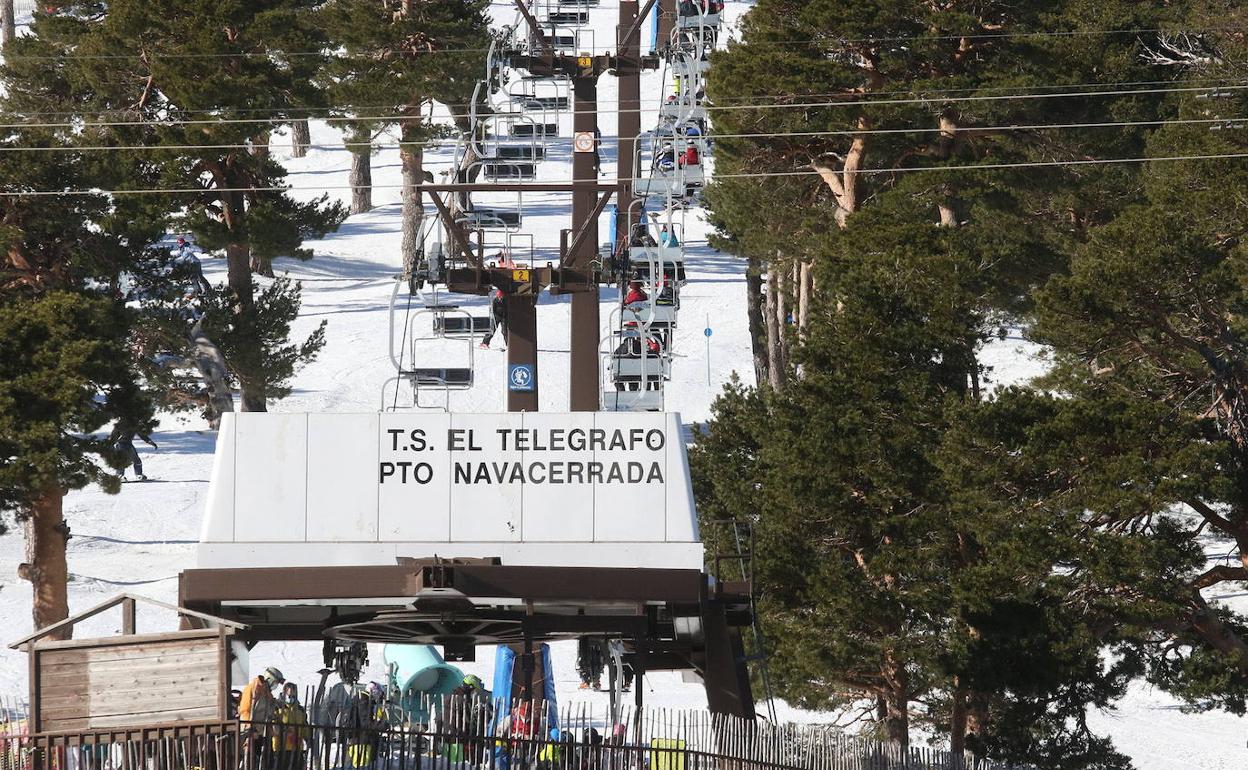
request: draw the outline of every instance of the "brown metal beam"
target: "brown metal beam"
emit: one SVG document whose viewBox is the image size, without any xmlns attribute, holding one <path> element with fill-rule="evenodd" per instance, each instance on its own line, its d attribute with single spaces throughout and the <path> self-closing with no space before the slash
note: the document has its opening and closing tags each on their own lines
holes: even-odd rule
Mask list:
<svg viewBox="0 0 1248 770">
<path fill-rule="evenodd" d="M 561 267 L 584 268 L 592 262 L 598 234 L 597 220 L 612 192 L 606 192 L 604 200 L 597 200 L 596 187 L 599 171 L 597 75 L 573 78 L 573 131 L 595 137 L 592 152 L 573 152 L 572 168 L 575 190 L 572 197 L 572 228 L 577 234 L 562 254 Z M 597 283 L 590 290 L 572 295 L 569 354 L 569 407 L 571 411 L 597 411 L 600 406 L 599 350 L 600 306 Z"/>
<path fill-rule="evenodd" d="M 456 242 L 467 261 L 478 269 L 483 267 L 481 255 L 474 254 L 470 244 L 459 226 L 454 220 L 453 215 L 441 199 L 435 192 L 430 195 L 446 228 Z"/>
<path fill-rule="evenodd" d="M 705 579 L 700 570 L 676 569 L 516 566 L 456 566 L 449 568 L 453 589 L 471 598 L 499 598 L 539 601 L 568 600 L 602 602 L 620 601 L 635 602 L 661 601 L 697 604 L 700 600 Z M 181 595 L 184 605 L 238 601 L 271 601 L 357 599 L 416 597 L 425 584 L 421 568 L 399 566 L 193 569 L 181 574 Z"/>
<path fill-rule="evenodd" d="M 640 76 L 642 65 L 640 54 L 640 25 L 657 0 L 649 0 L 641 12 L 637 10 L 638 0 L 621 0 L 619 25 L 629 25 L 627 33 L 619 39 L 619 60 L 617 68 L 618 92 L 617 173 L 619 191 L 616 200 L 616 241 L 613 248 L 620 255 L 629 243 L 632 209 L 634 201 L 634 187 L 637 138 L 640 132 L 641 118 Z"/>
<path fill-rule="evenodd" d="M 536 293 L 509 293 L 504 296 L 506 310 L 507 346 L 507 407 L 509 412 L 539 412 L 539 391 L 540 381 L 538 363 Z M 530 374 L 526 389 L 519 389 L 512 381 L 513 372 L 520 366 L 527 366 Z"/>
</svg>

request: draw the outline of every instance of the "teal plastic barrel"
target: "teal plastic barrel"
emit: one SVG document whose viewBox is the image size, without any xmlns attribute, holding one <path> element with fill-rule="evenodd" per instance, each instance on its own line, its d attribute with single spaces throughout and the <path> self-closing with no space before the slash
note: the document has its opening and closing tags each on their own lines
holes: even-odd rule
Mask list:
<svg viewBox="0 0 1248 770">
<path fill-rule="evenodd" d="M 410 721 L 417 724 L 428 724 L 430 720 L 429 706 L 439 707 L 437 698 L 431 701 L 432 696 L 446 695 L 462 684 L 464 675 L 460 669 L 446 663 L 435 647 L 428 645 L 385 644 L 383 648 L 383 658 L 388 668 L 393 667 L 395 683 L 399 686 L 400 704 Z"/>
</svg>

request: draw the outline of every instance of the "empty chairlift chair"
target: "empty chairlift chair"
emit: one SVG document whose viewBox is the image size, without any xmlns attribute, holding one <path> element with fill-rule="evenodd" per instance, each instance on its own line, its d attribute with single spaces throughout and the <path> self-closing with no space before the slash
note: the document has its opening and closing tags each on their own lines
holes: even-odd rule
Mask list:
<svg viewBox="0 0 1248 770">
<path fill-rule="evenodd" d="M 555 112 L 569 110 L 571 103 L 571 88 L 570 81 L 563 77 L 525 76 L 516 82 L 508 94 L 512 102 L 529 112 Z M 562 40 L 570 46 L 575 43 L 575 37 L 570 35 L 568 40 Z"/>
<path fill-rule="evenodd" d="M 470 389 L 474 384 L 474 356 L 478 338 L 490 330 L 490 317 L 474 317 L 465 309 L 456 305 L 440 304 L 435 293 L 433 303 L 407 309 L 400 324 L 396 311 L 397 288 L 404 283 L 399 281 L 391 298 L 390 311 L 390 356 L 397 373 L 382 386 L 382 409 L 386 410 L 399 406 L 399 388 L 406 383 L 412 390 L 411 406 L 419 408 L 449 408 L 449 392 Z M 436 340 L 463 341 L 464 353 L 451 365 L 433 365 L 426 347 Z M 421 392 L 434 391 L 445 394 L 445 405 L 422 403 Z M 395 330 L 401 330 L 404 337 L 396 347 Z M 432 319 L 428 326 L 422 324 L 422 315 Z M 391 383 L 395 388 L 392 400 L 388 398 Z"/>
</svg>

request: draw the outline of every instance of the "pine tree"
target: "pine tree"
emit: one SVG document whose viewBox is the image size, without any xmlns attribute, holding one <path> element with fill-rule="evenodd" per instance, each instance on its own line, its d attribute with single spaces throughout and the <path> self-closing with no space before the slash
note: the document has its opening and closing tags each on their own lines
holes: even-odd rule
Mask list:
<svg viewBox="0 0 1248 770">
<path fill-rule="evenodd" d="M 308 100 L 305 56 L 318 39 L 306 22 L 310 0 L 267 0 L 237 4 L 188 4 L 171 0 L 121 0 L 102 10 L 88 2 L 70 4 L 55 16 L 39 16 L 32 28 L 34 35 L 16 40 L 4 76 L 11 111 L 72 110 L 85 114 L 125 115 L 128 125 L 90 126 L 65 140 L 145 147 L 133 159 L 144 180 L 123 182 L 122 186 L 150 185 L 193 192 L 171 195 L 160 201 L 167 213 L 186 209 L 185 225 L 205 248 L 224 251 L 229 269 L 230 310 L 235 327 L 254 330 L 256 336 L 239 339 L 248 361 L 260 360 L 261 341 L 253 273 L 272 275 L 271 260 L 278 256 L 310 257 L 300 243 L 334 229 L 345 213 L 324 198 L 300 204 L 285 194 L 284 171 L 266 152 L 270 134 Z M 263 411 L 270 394 L 266 371 L 250 368 L 239 372 L 243 411 Z M 45 66 L 50 56 L 62 60 L 56 69 Z"/>
<path fill-rule="evenodd" d="M 761 1 L 744 20 L 741 42 L 714 56 L 708 89 L 715 111 L 717 168 L 723 176 L 706 192 L 715 224 L 736 254 L 763 262 L 768 274 L 765 314 L 779 317 L 754 326 L 765 330 L 772 386 L 782 386 L 791 363 L 782 333 L 790 318 L 799 332 L 811 321 L 813 267 L 825 252 L 821 241 L 848 238 L 847 225 L 856 213 L 903 190 L 924 200 L 926 220 L 945 227 L 976 227 L 985 252 L 1013 260 L 1017 287 L 1038 283 L 1062 265 L 1065 250 L 1087 224 L 1105 217 L 1131 175 L 1105 171 L 1091 174 L 1055 169 L 985 174 L 909 173 L 915 168 L 1137 154 L 1148 129 L 1077 133 L 987 129 L 992 127 L 1101 120 L 1106 113 L 1145 120 L 1162 97 L 1145 95 L 1098 99 L 1009 100 L 1000 97 L 1035 90 L 1060 90 L 1063 84 L 1154 80 L 1159 68 L 1139 57 L 1140 38 L 1132 33 L 1084 35 L 1084 30 L 1155 28 L 1177 12 L 1130 2 L 1033 4 L 960 2 L 920 5 L 879 0 L 784 2 Z M 749 178 L 730 175 L 804 171 L 810 176 Z M 1011 305 L 1026 301 L 1026 292 L 997 298 Z M 1076 33 L 1064 38 L 1043 36 L 1049 32 Z"/>
<path fill-rule="evenodd" d="M 1243 714 L 1248 706 L 1248 617 L 1208 600 L 1207 592 L 1241 586 L 1248 581 L 1248 564 L 1240 555 L 1248 544 L 1248 511 L 1243 502 L 1248 483 L 1248 444 L 1243 407 L 1248 388 L 1244 341 L 1243 237 L 1246 213 L 1239 191 L 1248 186 L 1248 167 L 1240 160 L 1156 161 L 1144 167 L 1140 195 L 1112 221 L 1095 229 L 1074 260 L 1069 275 L 1056 278 L 1039 297 L 1039 336 L 1058 351 L 1052 385 L 1096 407 L 1113 405 L 1132 419 L 1131 430 L 1120 430 L 1114 443 L 1077 466 L 1098 525 L 1110 530 L 1153 531 L 1156 521 L 1177 508 L 1184 538 L 1195 548 L 1206 533 L 1228 542 L 1235 562 L 1194 564 L 1168 598 L 1180 606 L 1172 616 L 1154 621 L 1159 644 L 1142 649 L 1150 655 L 1152 680 L 1198 707 L 1221 707 Z M 1173 124 L 1156 132 L 1148 147 L 1150 156 L 1237 155 L 1248 148 L 1239 132 Z M 1215 117 L 1241 113 L 1242 99 L 1182 98 L 1176 116 Z M 1212 50 L 1222 47 L 1217 40 L 1205 40 Z"/>
<path fill-rule="evenodd" d="M 15 512 L 25 529 L 27 556 L 18 573 L 34 587 L 33 622 L 37 629 L 65 618 L 68 614 L 66 544 L 71 530 L 63 517 L 63 494 L 96 482 L 107 492 L 117 492 L 120 480 L 112 468 L 122 468 L 129 460 L 115 446 L 118 437 L 152 430 L 152 406 L 140 388 L 127 347 L 132 317 L 119 292 L 119 276 L 139 260 L 147 246 L 136 228 L 121 238 L 109 229 L 117 217 L 137 212 L 102 195 L 23 195 L 40 191 L 106 186 L 108 181 L 79 154 L 50 151 L 36 153 L 0 152 L 0 175 L 6 195 L 0 198 L 0 323 L 0 494 L 0 510 Z M 47 138 L 24 132 L 6 142 L 11 147 L 55 147 Z M 112 433 L 96 433 L 112 424 Z"/>
<path fill-rule="evenodd" d="M 461 133 L 469 129 L 466 105 L 471 101 L 474 86 L 485 75 L 485 54 L 490 41 L 484 0 L 431 0 L 423 3 L 404 0 L 392 6 L 370 0 L 330 0 L 319 13 L 324 27 L 331 31 L 334 45 L 344 51 L 326 67 L 327 89 L 341 111 L 360 118 L 378 114 L 377 105 L 394 104 L 400 133 L 403 180 L 403 225 L 402 254 L 405 271 L 417 261 L 420 250 L 423 208 L 414 188 L 433 177 L 423 169 L 424 144 L 446 134 L 427 117 L 429 104 L 436 101 L 449 108 Z M 379 121 L 351 122 L 349 140 L 353 145 L 353 185 L 367 181 L 364 170 L 371 148 L 364 145 L 379 128 Z M 361 195 L 356 208 L 367 204 Z"/>
</svg>

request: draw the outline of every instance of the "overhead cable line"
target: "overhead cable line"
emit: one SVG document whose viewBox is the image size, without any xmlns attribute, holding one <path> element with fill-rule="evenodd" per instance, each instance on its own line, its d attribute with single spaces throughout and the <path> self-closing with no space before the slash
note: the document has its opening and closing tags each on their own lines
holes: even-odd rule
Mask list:
<svg viewBox="0 0 1248 770">
<path fill-rule="evenodd" d="M 1181 82 L 1174 79 L 1162 80 L 1104 82 L 1088 82 L 1068 84 L 1044 84 L 950 88 L 894 89 L 858 94 L 848 94 L 844 91 L 794 94 L 761 94 L 746 96 L 720 98 L 719 103 L 738 104 L 756 100 L 804 99 L 875 95 L 879 96 L 904 94 L 923 95 L 973 92 L 978 93 L 1001 91 L 1026 91 L 1038 89 L 1103 88 L 1121 88 L 1129 86 L 1150 86 L 1180 83 L 1189 84 L 1203 83 L 1205 88 L 1229 87 L 1243 84 L 1243 79 L 1211 78 L 1184 78 Z M 340 106 L 327 107 L 292 107 L 288 109 L 264 108 L 230 108 L 231 113 L 249 114 L 254 113 L 266 114 L 271 117 L 262 121 L 280 123 L 298 119 L 324 120 L 330 117 L 348 120 L 376 120 L 380 118 L 359 118 L 348 115 L 327 114 L 324 118 L 316 113 L 343 113 L 347 108 Z M 79 117 L 85 115 L 84 111 L 65 111 L 13 110 L 12 114 L 30 117 L 39 116 L 60 116 Z M 382 105 L 354 106 L 348 108 L 357 111 L 376 111 L 400 109 L 395 103 Z M 202 109 L 185 109 L 170 107 L 171 111 L 184 115 L 210 115 L 220 110 Z M 96 110 L 92 115 L 133 114 L 135 110 L 128 108 Z M 436 101 L 437 107 L 469 109 L 474 105 L 466 103 L 444 102 Z M 396 114 L 384 117 L 396 119 L 413 116 Z"/>
<path fill-rule="evenodd" d="M 732 40 L 731 43 L 755 46 L 783 46 L 825 44 L 852 45 L 875 43 L 910 43 L 958 40 L 1030 39 L 1066 38 L 1152 34 L 1178 34 L 1197 35 L 1215 32 L 1239 33 L 1245 31 L 1246 27 L 1231 26 L 1200 29 L 1124 28 L 1092 30 L 995 32 L 848 38 L 831 35 L 824 38 L 744 41 Z M 215 53 L 195 52 L 143 52 L 147 60 L 174 59 L 266 58 L 279 61 L 285 58 L 321 57 L 331 59 L 339 59 L 368 56 L 363 53 L 344 55 L 340 52 L 322 50 L 312 51 L 244 51 Z M 87 54 L 72 52 L 68 54 L 45 55 L 41 54 L 14 54 L 5 56 L 6 60 L 53 61 L 63 62 L 68 58 L 88 60 L 139 60 L 140 53 L 108 54 Z M 419 56 L 477 53 L 489 53 L 491 48 L 447 48 L 421 52 Z M 616 50 L 616 45 L 590 45 L 578 49 L 584 52 L 607 52 Z"/>
<path fill-rule="evenodd" d="M 1027 94 L 983 95 L 941 98 L 879 99 L 865 100 L 850 98 L 862 95 L 847 95 L 846 99 L 833 101 L 756 105 L 699 105 L 703 109 L 710 111 L 724 111 L 889 106 L 938 102 L 979 102 L 1076 98 L 1154 94 L 1208 92 L 1209 86 L 1183 86 L 1172 88 L 1122 89 L 1103 91 L 1092 91 Z M 177 126 L 279 123 L 283 120 L 251 118 L 209 119 L 154 121 L 91 121 L 0 124 L 0 130 L 16 130 L 38 128 L 136 127 L 160 128 Z M 381 115 L 377 116 L 330 117 L 319 119 L 328 123 L 375 122 L 394 122 L 409 116 Z M 558 111 L 558 116 L 582 114 L 617 114 L 623 112 L 651 112 L 658 108 L 645 107 L 632 110 Z M 1216 87 L 1229 91 L 1248 91 L 1248 83 Z"/>
<path fill-rule="evenodd" d="M 1225 154 L 1213 154 L 1046 161 L 1027 161 L 985 164 L 957 164 L 944 166 L 861 169 L 850 173 L 858 175 L 870 175 L 961 171 L 970 172 L 1023 168 L 1094 166 L 1104 165 L 1215 160 L 1248 159 L 1248 153 L 1229 153 Z M 25 197 L 160 194 L 190 194 L 252 192 L 298 192 L 302 190 L 286 186 L 246 187 L 143 188 L 110 190 L 88 189 L 0 191 L 0 197 Z M 755 172 L 712 175 L 711 180 L 818 176 L 814 170 L 779 172 Z M 314 191 L 342 191 L 360 189 L 393 189 L 418 188 L 426 185 L 385 184 L 381 185 L 318 185 Z M 572 186 L 573 180 L 542 180 L 533 184 L 540 187 L 556 184 Z M 524 192 L 523 185 L 513 185 L 507 192 Z M 609 180 L 601 184 L 618 184 L 619 180 Z"/>
<path fill-rule="evenodd" d="M 1233 116 L 1222 118 L 1162 119 L 1150 120 L 1047 124 L 1018 124 L 981 126 L 969 125 L 957 127 L 955 131 L 934 126 L 928 127 L 873 129 L 861 129 L 715 134 L 715 139 L 736 138 L 758 139 L 762 138 L 886 135 L 933 133 L 995 133 L 1025 131 L 1125 128 L 1172 125 L 1225 125 L 1248 124 L 1248 116 Z M 156 151 L 219 150 L 235 149 L 249 150 L 267 146 L 248 144 L 172 145 L 154 144 L 150 145 L 40 146 L 27 145 L 7 146 L 0 144 L 0 152 L 41 152 Z M 314 143 L 302 145 L 309 148 L 349 151 L 353 147 L 380 149 L 400 149 L 413 146 L 428 148 L 448 147 L 454 140 L 430 141 L 415 143 L 391 142 L 356 142 Z M 573 139 L 564 137 L 552 141 L 570 143 Z"/>
</svg>

